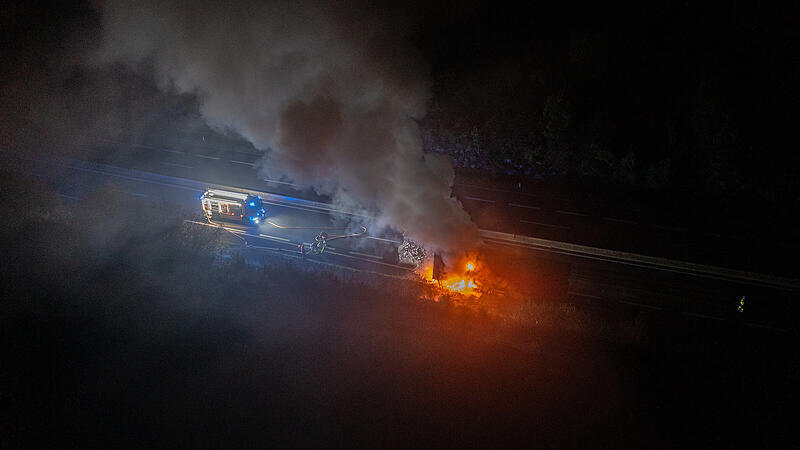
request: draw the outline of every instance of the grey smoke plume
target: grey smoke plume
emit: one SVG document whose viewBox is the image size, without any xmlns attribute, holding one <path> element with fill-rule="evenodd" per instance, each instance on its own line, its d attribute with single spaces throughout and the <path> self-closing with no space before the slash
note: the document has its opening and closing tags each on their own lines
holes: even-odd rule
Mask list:
<svg viewBox="0 0 800 450">
<path fill-rule="evenodd" d="M 430 89 L 425 64 L 403 41 L 403 27 L 391 16 L 361 4 L 346 2 L 291 2 L 131 1 L 105 1 L 103 8 L 104 41 L 98 60 L 153 64 L 157 81 L 163 89 L 198 95 L 202 113 L 211 126 L 234 130 L 261 149 L 269 149 L 261 169 L 273 176 L 286 176 L 332 196 L 337 201 L 375 213 L 381 225 L 390 225 L 429 246 L 450 252 L 475 244 L 477 230 L 459 202 L 449 196 L 454 174 L 450 161 L 439 155 L 423 154 L 417 120 L 424 115 Z"/>
</svg>

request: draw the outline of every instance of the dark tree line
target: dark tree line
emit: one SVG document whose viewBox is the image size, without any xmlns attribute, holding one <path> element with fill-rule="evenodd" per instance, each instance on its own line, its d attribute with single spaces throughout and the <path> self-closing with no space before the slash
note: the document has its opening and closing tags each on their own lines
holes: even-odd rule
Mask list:
<svg viewBox="0 0 800 450">
<path fill-rule="evenodd" d="M 798 140 L 795 128 L 800 97 L 798 86 L 797 28 L 798 16 L 790 4 L 762 5 L 757 3 L 711 4 L 652 2 L 638 7 L 568 2 L 560 6 L 537 4 L 525 6 L 505 3 L 480 4 L 463 14 L 445 20 L 441 26 L 418 39 L 432 64 L 435 86 L 431 110 L 423 124 L 427 149 L 451 154 L 458 165 L 540 177 L 588 177 L 631 185 L 696 192 L 723 199 L 760 201 L 787 208 L 798 203 Z"/>
</svg>

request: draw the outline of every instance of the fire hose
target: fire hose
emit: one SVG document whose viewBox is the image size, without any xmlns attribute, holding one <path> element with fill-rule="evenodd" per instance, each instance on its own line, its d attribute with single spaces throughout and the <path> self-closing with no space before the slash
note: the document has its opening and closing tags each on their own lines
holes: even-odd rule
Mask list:
<svg viewBox="0 0 800 450">
<path fill-rule="evenodd" d="M 361 231 L 357 233 L 346 234 L 342 235 L 330 236 L 325 239 L 329 241 L 336 239 L 346 238 L 351 237 L 358 237 L 363 235 L 367 233 L 367 228 L 364 226 L 360 226 Z M 282 226 L 270 221 L 265 222 L 277 228 L 282 229 L 313 229 L 317 230 L 322 227 L 292 227 Z M 350 227 L 335 227 L 333 228 L 324 228 L 327 230 L 345 230 Z"/>
</svg>

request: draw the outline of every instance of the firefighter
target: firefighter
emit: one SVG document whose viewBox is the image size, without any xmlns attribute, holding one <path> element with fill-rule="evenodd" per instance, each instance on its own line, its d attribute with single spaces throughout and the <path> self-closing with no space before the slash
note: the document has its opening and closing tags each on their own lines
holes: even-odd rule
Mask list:
<svg viewBox="0 0 800 450">
<path fill-rule="evenodd" d="M 320 234 L 315 237 L 314 250 L 315 253 L 319 254 L 323 253 L 326 246 L 326 241 L 329 235 L 325 232 L 323 230 Z"/>
</svg>

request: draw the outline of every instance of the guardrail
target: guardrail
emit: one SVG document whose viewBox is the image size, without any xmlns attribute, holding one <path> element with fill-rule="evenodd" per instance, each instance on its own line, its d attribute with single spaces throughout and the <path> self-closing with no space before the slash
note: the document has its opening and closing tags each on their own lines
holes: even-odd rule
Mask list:
<svg viewBox="0 0 800 450">
<path fill-rule="evenodd" d="M 752 284 L 763 285 L 796 291 L 800 291 L 800 280 L 726 268 L 625 252 L 543 239 L 521 235 L 515 235 L 487 230 L 479 230 L 479 234 L 484 240 L 510 243 L 520 246 L 547 251 L 554 251 L 575 256 L 582 256 L 614 262 L 678 272 Z"/>
</svg>

